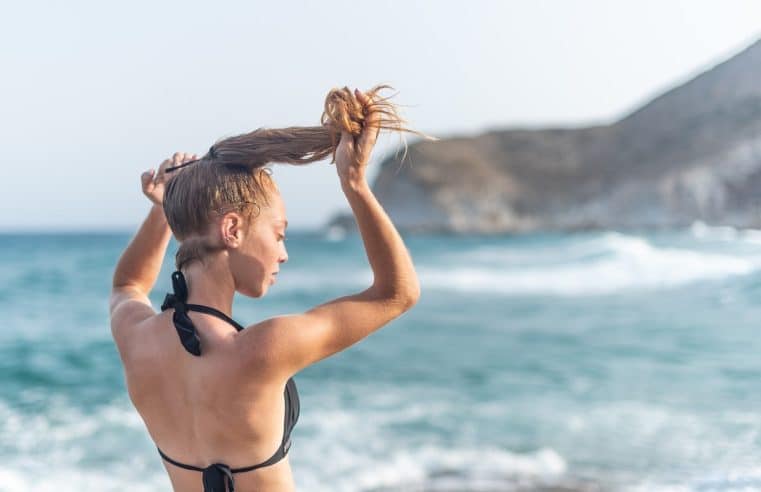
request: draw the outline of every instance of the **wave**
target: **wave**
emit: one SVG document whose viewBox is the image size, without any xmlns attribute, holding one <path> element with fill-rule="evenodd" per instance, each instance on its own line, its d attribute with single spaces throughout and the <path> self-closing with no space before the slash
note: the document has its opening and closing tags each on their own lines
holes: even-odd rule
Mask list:
<svg viewBox="0 0 761 492">
<path fill-rule="evenodd" d="M 458 490 L 484 491 L 489 490 L 510 490 L 517 484 L 551 484 L 563 481 L 567 466 L 565 460 L 553 449 L 540 449 L 531 453 L 515 453 L 491 446 L 407 446 L 391 453 L 388 439 L 365 441 L 360 452 L 356 447 L 362 436 L 348 431 L 362 429 L 353 427 L 334 428 L 330 423 L 355 423 L 360 414 L 340 410 L 310 413 L 307 421 L 328 423 L 317 436 L 307 439 L 296 438 L 290 458 L 299 490 L 321 491 L 353 491 L 409 490 L 419 486 L 431 491 Z M 40 492 L 73 490 L 82 491 L 110 491 L 133 490 L 140 492 L 169 490 L 168 478 L 136 412 L 122 399 L 89 411 L 73 407 L 63 401 L 52 403 L 49 414 L 27 415 L 0 402 L 3 456 L 0 466 L 0 487 L 7 492 L 33 491 Z M 394 418 L 403 420 L 420 416 L 417 409 L 396 414 Z M 333 465 L 325 467 L 325 459 Z"/>
<path fill-rule="evenodd" d="M 49 399 L 44 413 L 24 412 L 0 402 L 0 490 L 11 492 L 32 491 L 40 492 L 73 490 L 82 491 L 111 491 L 134 490 L 140 492 L 168 490 L 170 485 L 158 459 L 151 454 L 155 450 L 143 427 L 141 419 L 124 398 L 93 408 L 77 408 L 65 397 L 60 396 Z"/>
<path fill-rule="evenodd" d="M 529 485 L 533 487 L 556 485 L 567 482 L 563 478 L 567 468 L 565 460 L 553 449 L 541 449 L 531 453 L 520 454 L 490 447 L 468 448 L 442 448 L 428 446 L 415 450 L 409 450 L 393 453 L 387 459 L 354 473 L 344 490 L 381 491 L 424 490 L 429 491 L 452 491 L 456 490 L 483 491 L 526 489 Z"/>
<path fill-rule="evenodd" d="M 460 264 L 465 263 L 466 256 L 483 255 L 490 258 L 492 266 L 454 267 L 445 269 L 424 265 L 418 269 L 423 287 L 447 290 L 493 293 L 508 295 L 532 295 L 543 294 L 567 296 L 600 295 L 630 289 L 660 289 L 677 287 L 699 281 L 718 280 L 733 276 L 747 275 L 761 268 L 761 256 L 744 257 L 736 255 L 698 251 L 682 248 L 658 247 L 643 238 L 615 233 L 607 233 L 599 237 L 568 245 L 544 246 L 529 250 L 514 251 L 506 247 L 482 249 L 458 255 Z"/>
<path fill-rule="evenodd" d="M 700 221 L 696 221 L 690 226 L 689 231 L 691 235 L 695 238 L 702 240 L 733 242 L 743 242 L 751 244 L 761 244 L 761 230 L 755 229 L 742 229 L 729 226 L 710 226 Z"/>
<path fill-rule="evenodd" d="M 25 471 L 10 467 L 6 464 L 0 465 L 0 483 L 4 492 L 63 492 L 86 491 L 119 492 L 126 490 L 137 492 L 155 492 L 171 490 L 169 479 L 158 474 L 145 474 L 142 470 L 130 469 L 133 462 L 128 460 L 121 470 L 73 467 L 65 468 L 54 466 L 47 466 L 35 471 Z"/>
<path fill-rule="evenodd" d="M 469 491 L 473 492 L 561 490 L 573 492 L 606 490 L 611 483 L 620 483 L 625 491 L 726 491 L 753 490 L 761 484 L 761 469 L 732 470 L 753 460 L 753 441 L 757 435 L 759 417 L 753 412 L 724 414 L 718 423 L 713 416 L 633 402 L 601 403 L 580 408 L 549 401 L 508 401 L 474 405 L 469 411 L 465 406 L 413 400 L 407 393 L 362 393 L 370 406 L 350 411 L 340 405 L 348 395 L 333 390 L 327 382 L 329 397 L 321 395 L 296 429 L 290 460 L 298 490 L 342 492 L 383 492 L 421 490 L 429 492 Z M 29 414 L 0 403 L 0 489 L 8 492 L 68 490 L 93 491 L 136 490 L 140 492 L 168 490 L 170 483 L 140 419 L 124 398 L 92 409 L 74 407 L 64 399 L 51 401 L 45 414 Z M 494 443 L 479 443 L 459 418 L 470 411 L 469 421 L 486 425 L 493 419 L 521 421 L 521 415 L 539 411 L 544 426 L 560 432 L 553 445 L 521 453 Z M 625 479 L 577 469 L 579 463 L 606 463 L 609 474 L 624 472 Z M 417 428 L 427 425 L 449 429 L 445 434 Z M 736 429 L 742 424 L 742 432 L 727 436 L 722 429 Z M 594 449 L 577 449 L 580 443 L 595 443 Z M 681 478 L 679 464 L 694 464 L 684 470 Z M 630 486 L 648 475 L 651 480 Z M 537 442 L 547 441 L 538 435 Z"/>
<path fill-rule="evenodd" d="M 697 478 L 690 479 L 685 483 L 671 483 L 648 480 L 636 485 L 624 488 L 623 492 L 744 492 L 761 490 L 761 467 L 753 467 L 755 468 L 739 469 L 710 474 Z"/>
<path fill-rule="evenodd" d="M 674 288 L 697 282 L 718 280 L 750 274 L 761 269 L 761 253 L 757 253 L 754 247 L 749 251 L 698 248 L 657 245 L 643 237 L 610 232 L 592 236 L 564 236 L 527 244 L 508 242 L 454 251 L 450 248 L 440 253 L 418 254 L 415 259 L 416 267 L 423 289 L 494 294 L 505 296 L 538 295 L 572 296 L 603 295 L 634 289 L 646 290 Z M 308 269 L 290 270 L 284 267 L 279 284 L 272 292 L 285 294 L 342 291 L 365 288 L 373 282 L 370 268 L 326 268 L 315 265 Z M 729 237 L 736 234 L 748 245 L 761 244 L 761 231 L 734 231 L 712 228 L 711 237 Z M 694 230 L 706 235 L 705 226 L 695 226 Z"/>
</svg>

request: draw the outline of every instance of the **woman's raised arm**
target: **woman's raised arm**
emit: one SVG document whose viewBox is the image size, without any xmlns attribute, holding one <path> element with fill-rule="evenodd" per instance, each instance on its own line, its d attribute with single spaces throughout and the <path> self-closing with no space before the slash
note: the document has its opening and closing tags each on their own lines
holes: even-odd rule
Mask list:
<svg viewBox="0 0 761 492">
<path fill-rule="evenodd" d="M 370 111 L 361 135 L 355 141 L 349 133 L 343 133 L 336 154 L 336 167 L 342 188 L 353 211 L 367 254 L 374 276 L 373 288 L 381 296 L 393 298 L 417 298 L 419 294 L 418 280 L 412 261 L 400 236 L 390 219 L 373 194 L 366 178 L 366 169 L 379 132 L 380 114 Z M 357 90 L 356 94 L 359 101 L 366 107 L 372 108 L 372 100 Z"/>
<path fill-rule="evenodd" d="M 394 225 L 375 197 L 365 177 L 365 169 L 377 137 L 376 118 L 370 114 L 366 125 L 356 142 L 349 133 L 343 133 L 336 155 L 336 166 L 343 190 L 353 211 L 374 276 L 373 284 L 364 291 L 327 302 L 301 314 L 276 317 L 257 324 L 255 329 L 241 332 L 243 340 L 250 338 L 251 343 L 241 343 L 244 350 L 258 351 L 257 356 L 273 362 L 269 367 L 287 377 L 309 365 L 348 347 L 362 339 L 410 309 L 418 300 L 420 293 L 419 282 L 409 253 Z M 368 101 L 360 92 L 357 97 L 364 103 Z"/>
<path fill-rule="evenodd" d="M 164 161 L 159 167 L 158 171 L 147 171 L 140 176 L 143 192 L 153 205 L 143 223 L 121 256 L 115 269 L 112 282 L 112 291 L 109 303 L 113 330 L 133 325 L 154 314 L 147 297 L 157 280 L 171 235 L 171 231 L 167 223 L 162 206 L 164 188 L 168 179 L 164 170 L 171 165 L 177 165 L 193 159 L 194 155 L 176 152 L 173 157 Z"/>
</svg>

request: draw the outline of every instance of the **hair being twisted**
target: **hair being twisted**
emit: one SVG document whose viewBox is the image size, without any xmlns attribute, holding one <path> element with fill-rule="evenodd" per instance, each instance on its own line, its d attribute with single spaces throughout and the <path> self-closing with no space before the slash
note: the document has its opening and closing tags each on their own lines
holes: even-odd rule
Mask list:
<svg viewBox="0 0 761 492">
<path fill-rule="evenodd" d="M 335 153 L 343 130 L 357 137 L 362 132 L 367 116 L 372 112 L 379 112 L 379 130 L 416 134 L 427 139 L 432 138 L 406 127 L 397 110 L 397 106 L 389 101 L 390 97 L 380 97 L 379 92 L 392 87 L 386 85 L 377 85 L 365 93 L 373 101 L 365 108 L 348 87 L 332 89 L 327 95 L 319 126 L 276 129 L 260 128 L 251 132 L 223 139 L 215 143 L 203 157 L 167 182 L 164 199 L 164 210 L 171 229 L 180 244 L 175 260 L 177 270 L 196 260 L 202 261 L 210 253 L 224 248 L 211 244 L 207 234 L 215 214 L 237 211 L 251 219 L 261 206 L 269 204 L 269 196 L 276 188 L 269 169 L 264 167 L 269 163 L 306 164 L 322 160 L 330 156 L 335 163 Z"/>
</svg>

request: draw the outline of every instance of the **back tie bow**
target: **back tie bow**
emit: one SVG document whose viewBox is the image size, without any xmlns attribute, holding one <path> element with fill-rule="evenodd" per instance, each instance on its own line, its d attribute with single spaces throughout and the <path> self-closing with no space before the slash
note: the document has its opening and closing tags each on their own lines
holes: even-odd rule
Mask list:
<svg viewBox="0 0 761 492">
<path fill-rule="evenodd" d="M 226 465 L 217 463 L 209 466 L 203 470 L 202 480 L 203 479 L 204 492 L 225 492 L 229 490 L 229 492 L 234 492 L 234 481 L 231 469 Z"/>
</svg>

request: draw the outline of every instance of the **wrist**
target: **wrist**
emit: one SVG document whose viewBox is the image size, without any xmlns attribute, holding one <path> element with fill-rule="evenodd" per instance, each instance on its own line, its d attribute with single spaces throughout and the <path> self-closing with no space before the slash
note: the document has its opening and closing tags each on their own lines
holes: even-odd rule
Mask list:
<svg viewBox="0 0 761 492">
<path fill-rule="evenodd" d="M 150 210 L 149 211 L 149 215 L 166 222 L 166 219 L 163 207 L 163 205 L 158 203 L 153 202 Z"/>
<path fill-rule="evenodd" d="M 364 177 L 358 178 L 341 178 L 341 186 L 344 192 L 358 192 L 366 190 L 370 188 L 370 187 L 367 181 Z"/>
</svg>

